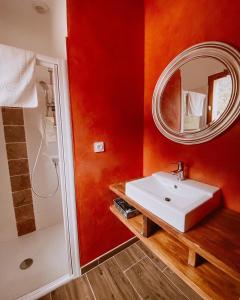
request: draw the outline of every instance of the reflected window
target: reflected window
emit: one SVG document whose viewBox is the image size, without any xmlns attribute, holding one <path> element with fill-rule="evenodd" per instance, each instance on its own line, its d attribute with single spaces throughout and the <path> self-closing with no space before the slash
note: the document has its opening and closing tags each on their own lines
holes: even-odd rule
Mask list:
<svg viewBox="0 0 240 300">
<path fill-rule="evenodd" d="M 213 75 L 208 78 L 209 89 L 208 106 L 208 122 L 214 121 L 218 119 L 227 107 L 232 91 L 232 81 L 228 71 L 224 69 L 224 71 Z"/>
<path fill-rule="evenodd" d="M 214 80 L 213 87 L 213 99 L 212 116 L 212 120 L 216 120 L 223 112 L 226 108 L 228 104 L 231 95 L 232 89 L 231 75 L 228 75 L 221 78 Z"/>
</svg>

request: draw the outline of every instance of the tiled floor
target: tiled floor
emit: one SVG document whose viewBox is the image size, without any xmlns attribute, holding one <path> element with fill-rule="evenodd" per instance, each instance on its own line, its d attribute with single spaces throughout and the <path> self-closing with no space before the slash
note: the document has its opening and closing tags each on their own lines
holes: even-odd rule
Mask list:
<svg viewBox="0 0 240 300">
<path fill-rule="evenodd" d="M 64 286 L 59 288 L 40 300 L 92 300 L 124 299 L 128 300 L 141 299 L 150 299 L 179 300 L 185 299 L 194 300 L 202 299 L 189 287 L 160 260 L 139 241 L 125 249 L 95 268 L 86 273 L 82 277 L 71 282 Z"/>
</svg>

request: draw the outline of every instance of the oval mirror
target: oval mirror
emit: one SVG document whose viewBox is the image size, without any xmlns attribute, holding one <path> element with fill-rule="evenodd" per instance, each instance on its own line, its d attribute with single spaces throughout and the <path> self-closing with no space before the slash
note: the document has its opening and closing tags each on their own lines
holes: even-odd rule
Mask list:
<svg viewBox="0 0 240 300">
<path fill-rule="evenodd" d="M 153 96 L 153 115 L 155 123 L 160 131 L 167 137 L 176 142 L 184 144 L 193 144 L 202 143 L 211 140 L 230 126 L 240 113 L 240 98 L 239 94 L 240 70 L 240 57 L 239 52 L 232 47 L 226 44 L 217 42 L 206 42 L 194 46 L 184 51 L 175 58 L 165 69 L 159 79 L 156 85 Z"/>
</svg>

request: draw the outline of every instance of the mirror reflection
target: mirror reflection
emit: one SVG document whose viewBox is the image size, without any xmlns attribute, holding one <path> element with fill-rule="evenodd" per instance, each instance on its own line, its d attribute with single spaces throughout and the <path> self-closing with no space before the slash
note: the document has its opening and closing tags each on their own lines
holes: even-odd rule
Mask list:
<svg viewBox="0 0 240 300">
<path fill-rule="evenodd" d="M 230 100 L 232 91 L 232 80 L 229 72 L 224 64 L 218 60 L 210 57 L 200 57 L 192 60 L 181 66 L 171 77 L 167 83 L 161 96 L 160 107 L 160 111 L 163 119 L 167 126 L 179 133 L 199 131 L 206 128 L 210 124 L 218 119 L 222 114 L 226 108 Z"/>
</svg>

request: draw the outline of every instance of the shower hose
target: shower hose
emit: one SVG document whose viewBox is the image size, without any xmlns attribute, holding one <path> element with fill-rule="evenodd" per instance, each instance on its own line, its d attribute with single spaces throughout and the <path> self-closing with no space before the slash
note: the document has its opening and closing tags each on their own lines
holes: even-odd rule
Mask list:
<svg viewBox="0 0 240 300">
<path fill-rule="evenodd" d="M 43 144 L 44 137 L 46 136 L 46 121 L 44 117 L 43 120 L 43 131 L 41 139 L 35 161 L 32 169 L 31 176 L 30 181 L 31 179 L 31 188 L 34 194 L 39 197 L 42 198 L 49 198 L 53 197 L 56 193 L 59 187 L 59 176 L 57 168 L 58 167 L 58 163 L 55 159 L 54 162 L 52 159 L 51 161 L 54 165 L 57 179 L 57 183 L 56 187 L 52 193 L 46 194 L 41 194 L 38 192 L 36 190 L 34 186 L 34 176 L 39 159 Z"/>
</svg>

